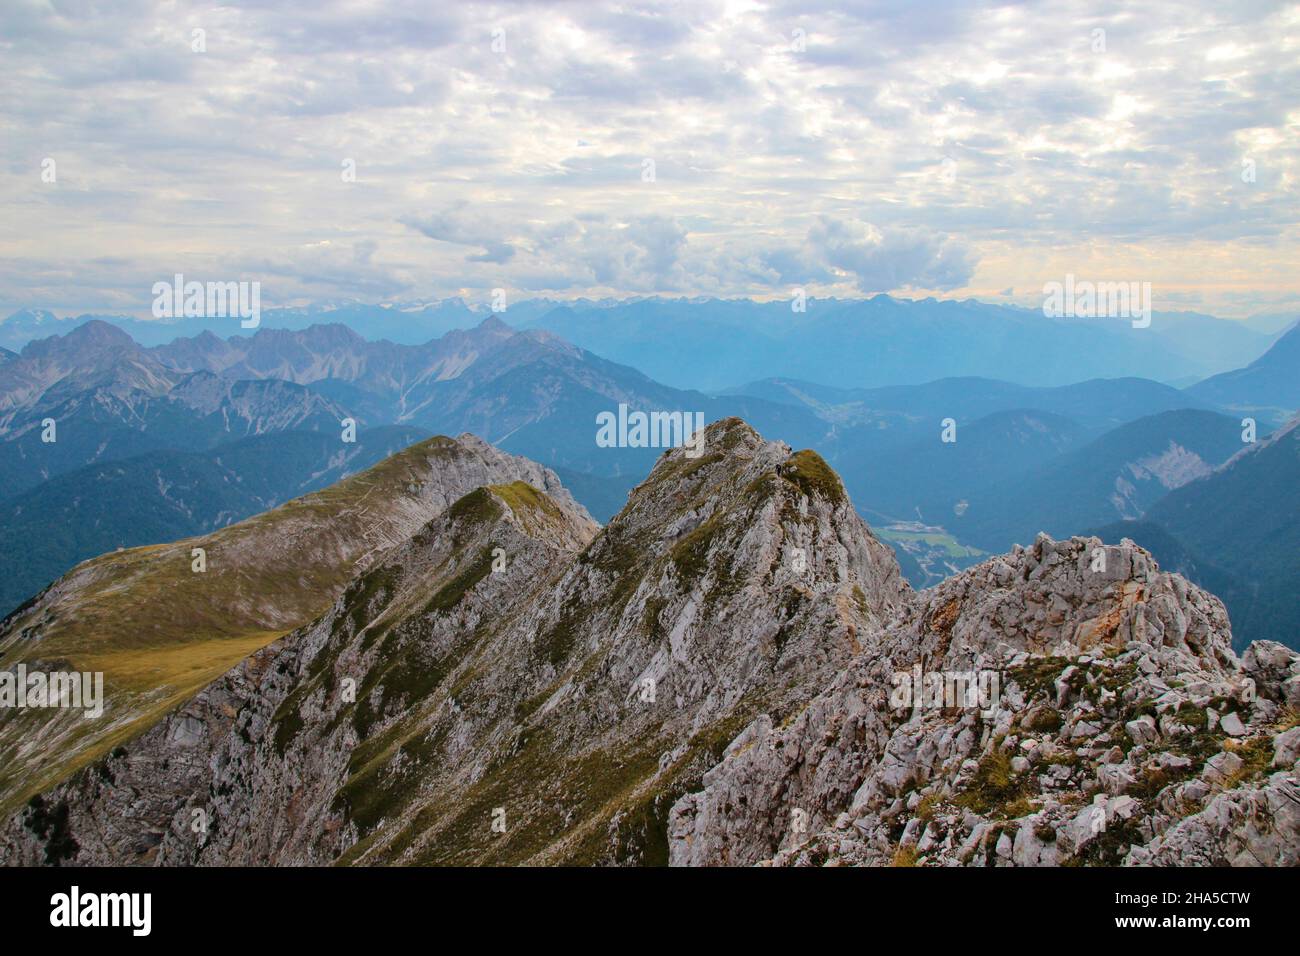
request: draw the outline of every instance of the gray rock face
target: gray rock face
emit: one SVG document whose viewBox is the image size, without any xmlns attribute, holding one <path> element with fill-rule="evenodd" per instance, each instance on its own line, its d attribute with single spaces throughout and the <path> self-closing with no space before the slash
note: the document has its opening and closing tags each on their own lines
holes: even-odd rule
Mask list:
<svg viewBox="0 0 1300 956">
<path fill-rule="evenodd" d="M 1243 653 L 1242 662 L 1244 670 L 1255 682 L 1259 695 L 1292 710 L 1300 710 L 1300 656 L 1282 644 L 1270 641 L 1256 641 Z"/>
<path fill-rule="evenodd" d="M 5 668 L 46 658 L 66 662 L 115 650 L 154 654 L 157 667 L 212 635 L 267 643 L 273 635 L 293 630 L 319 617 L 349 583 L 390 549 L 400 547 L 432 519 L 479 486 L 524 481 L 594 528 L 594 523 L 549 469 L 525 458 L 507 454 L 466 433 L 457 439 L 437 438 L 418 443 L 371 469 L 321 491 L 200 538 L 106 555 L 78 565 L 0 625 L 0 650 Z M 133 679 L 112 669 L 112 653 L 104 653 L 104 717 L 88 721 L 70 711 L 56 709 L 8 711 L 0 719 L 0 805 L 9 810 L 71 773 L 69 768 L 102 756 L 118 739 L 152 723 L 199 688 L 186 685 L 184 667 L 141 691 Z M 192 547 L 205 548 L 210 566 L 205 574 L 191 573 Z M 248 646 L 227 653 L 230 667 L 247 653 Z"/>
<path fill-rule="evenodd" d="M 1255 645 L 1238 661 L 1221 602 L 1157 566 L 1131 541 L 1108 549 L 1095 539 L 1039 540 L 918 594 L 905 586 L 890 551 L 869 533 L 826 464 L 728 420 L 709 427 L 702 457 L 668 451 L 607 528 L 597 530 L 558 489 L 519 483 L 475 490 L 369 564 L 323 616 L 251 656 L 168 717 L 14 816 L 0 830 L 0 863 L 385 864 L 496 863 L 1047 866 L 1065 864 L 1294 864 L 1299 843 L 1294 715 L 1286 700 L 1298 657 L 1279 645 Z"/>
<path fill-rule="evenodd" d="M 1125 862 L 1130 865 L 1185 866 L 1300 866 L 1300 787 L 1294 772 L 1274 774 L 1257 786 L 1231 790 L 1213 796 L 1201 811 L 1174 822 L 1147 845 L 1133 847 Z"/>
<path fill-rule="evenodd" d="M 815 457 L 763 439 L 734 419 L 711 427 L 699 459 L 679 449 L 665 455 L 620 516 L 599 533 L 563 503 L 520 487 L 476 491 L 368 567 L 325 616 L 247 659 L 163 723 L 42 799 L 66 818 L 75 862 L 231 863 L 402 862 L 666 862 L 662 820 L 675 797 L 694 788 L 737 731 L 764 710 L 789 711 L 869 644 L 909 595 L 888 548 L 875 540 L 852 509 L 836 477 Z M 44 811 L 32 807 L 12 818 L 0 842 L 0 860 L 37 863 L 50 851 Z"/>
<path fill-rule="evenodd" d="M 909 616 L 885 630 L 880 646 L 863 652 L 784 729 L 762 717 L 744 731 L 698 791 L 677 801 L 669 817 L 670 859 L 677 864 L 757 863 L 794 864 L 1056 865 L 1062 863 L 1229 864 L 1294 862 L 1299 844 L 1293 771 L 1263 776 L 1273 758 L 1279 708 L 1255 699 L 1250 680 L 1232 653 L 1227 622 L 1220 602 L 1174 575 L 1159 573 L 1147 554 L 1129 543 L 1107 551 L 1108 574 L 1095 571 L 1096 540 L 1053 541 L 1041 536 L 1032 548 L 981 564 L 918 596 Z M 927 673 L 986 671 L 999 674 L 1000 695 L 989 707 L 898 706 L 889 689 L 918 665 Z M 1279 687 L 1294 661 L 1270 647 L 1267 688 Z M 799 807 L 810 823 L 800 832 L 788 824 L 791 807 Z M 1292 742 L 1283 735 L 1276 740 L 1285 764 Z M 1212 728 L 1205 711 L 1223 715 Z"/>
<path fill-rule="evenodd" d="M 1274 758 L 1272 763 L 1273 767 L 1283 769 L 1293 768 L 1297 760 L 1300 760 L 1300 727 L 1293 727 L 1274 738 Z"/>
<path fill-rule="evenodd" d="M 555 579 L 555 563 L 588 543 L 598 528 L 584 513 L 519 483 L 478 490 L 460 499 L 354 581 L 330 611 L 319 620 L 257 652 L 137 740 L 112 752 L 93 774 L 80 774 L 48 796 L 48 805 L 71 807 L 76 863 L 324 863 L 332 860 L 356 838 L 339 806 L 340 783 L 349 779 L 357 749 L 405 712 L 420 707 L 423 694 L 436 686 L 445 662 L 464 642 L 464 631 L 486 627 L 521 595 L 533 597 Z M 0 851 L 4 863 L 38 864 L 49 853 L 28 809 L 12 832 L 19 836 Z M 412 608 L 440 608 L 454 613 L 406 618 Z"/>
</svg>

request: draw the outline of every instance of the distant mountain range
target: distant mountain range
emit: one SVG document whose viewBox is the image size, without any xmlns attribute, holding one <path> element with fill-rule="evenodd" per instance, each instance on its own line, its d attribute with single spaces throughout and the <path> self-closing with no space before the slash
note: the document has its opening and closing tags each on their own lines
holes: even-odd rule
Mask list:
<svg viewBox="0 0 1300 956">
<path fill-rule="evenodd" d="M 1187 388 L 1188 395 L 1240 415 L 1255 417 L 1267 431 L 1286 423 L 1300 408 L 1300 377 L 1295 373 L 1300 366 L 1300 327 L 1294 326 L 1272 345 L 1267 352 L 1244 368 L 1222 373 Z"/>
<path fill-rule="evenodd" d="M 614 301 L 528 299 L 511 303 L 501 316 L 515 328 L 545 330 L 607 359 L 635 367 L 657 381 L 678 388 L 717 391 L 740 382 L 780 376 L 851 388 L 922 382 L 947 377 L 984 377 L 1035 385 L 1063 385 L 1090 378 L 1140 377 L 1180 385 L 1249 364 L 1299 315 L 1267 315 L 1241 322 L 1193 313 L 1154 313 L 1150 327 L 1136 329 L 1125 319 L 1047 319 L 1041 312 L 974 301 L 906 300 L 880 295 L 864 300 L 808 299 L 805 312 L 794 312 L 789 301 L 648 298 Z M 260 324 L 267 329 L 302 330 L 317 324 L 345 324 L 364 339 L 419 346 L 456 329 L 473 328 L 489 314 L 483 307 L 450 298 L 441 302 L 385 305 L 348 304 L 265 310 Z M 210 332 L 224 338 L 242 332 L 237 319 L 140 320 L 118 316 L 86 316 L 63 320 L 46 311 L 24 309 L 0 323 L 0 344 L 16 350 L 34 339 L 61 332 L 67 324 L 99 319 L 121 327 L 143 345 L 153 346 Z"/>
<path fill-rule="evenodd" d="M 1155 314 L 1149 328 L 1135 328 L 1125 319 L 1048 319 L 1039 311 L 995 306 L 975 301 L 901 300 L 881 295 L 862 301 L 810 300 L 804 313 L 792 312 L 790 302 L 641 300 L 604 308 L 566 306 L 542 313 L 530 323 L 616 361 L 627 362 L 666 384 L 718 390 L 738 382 L 781 376 L 841 387 L 867 387 L 921 382 L 948 377 L 985 377 L 1032 385 L 1062 385 L 1092 378 L 1141 377 L 1164 382 L 1191 381 L 1253 361 L 1269 346 L 1270 337 L 1242 323 L 1193 314 Z"/>
<path fill-rule="evenodd" d="M 1292 328 L 1244 367 L 1182 390 L 1142 377 L 1096 378 L 1060 386 L 1024 385 L 976 376 L 948 377 L 921 384 L 845 388 L 782 375 L 712 393 L 671 387 L 537 327 L 520 330 L 492 317 L 417 344 L 367 340 L 345 324 L 327 324 L 218 337 L 210 329 L 146 348 L 110 322 L 92 320 L 0 360 L 0 528 L 21 545 L 0 550 L 1 599 L 11 606 L 77 561 L 111 548 L 202 533 L 349 474 L 404 442 L 429 434 L 473 434 L 553 468 L 599 521 L 614 515 L 664 450 L 657 447 L 602 448 L 596 441 L 596 416 L 619 408 L 743 418 L 796 448 L 813 447 L 840 472 L 856 506 L 898 551 L 904 572 L 916 586 L 927 586 L 1013 543 L 1030 544 L 1039 530 L 1062 536 L 1151 517 L 1162 498 L 1217 469 L 1242 449 L 1242 409 L 1259 409 L 1259 438 L 1300 403 L 1300 329 Z M 1238 567 L 1162 521 L 1194 580 L 1199 567 L 1236 575 Z M 779 314 L 732 303 L 714 323 L 733 324 L 757 315 L 756 334 L 779 328 Z M 619 308 L 640 309 L 647 324 L 666 304 L 585 304 L 572 312 L 611 318 Z M 71 529 L 34 540 L 43 508 Z M 343 422 L 350 417 L 361 431 L 358 446 L 342 441 Z M 448 321 L 475 314 L 462 305 L 442 307 Z M 43 441 L 46 420 L 57 425 L 57 442 Z M 905 308 L 879 296 L 872 309 Z M 1222 329 L 1200 316 L 1189 326 Z M 535 302 L 532 320 L 551 315 Z M 949 418 L 954 442 L 941 438 Z M 700 303 L 677 303 L 686 315 Z"/>
<path fill-rule="evenodd" d="M 871 432 L 896 424 L 918 423 L 927 429 L 949 416 L 962 425 L 996 412 L 1030 408 L 1064 416 L 1089 429 L 1105 429 L 1157 412 L 1187 408 L 1214 408 L 1212 404 L 1173 387 L 1142 378 L 1104 378 L 1053 387 L 1033 387 L 977 377 L 955 377 L 920 384 L 877 388 L 840 389 L 785 378 L 764 380 L 725 390 L 727 394 L 741 394 L 808 407 L 826 420 L 846 426 L 864 425 Z"/>
<path fill-rule="evenodd" d="M 1238 389 L 1235 409 L 1218 406 L 1217 380 L 1182 390 L 1145 379 L 1098 379 L 1055 388 L 1031 387 L 981 378 L 948 378 L 920 385 L 843 389 L 786 378 L 762 380 L 727 390 L 807 409 L 833 427 L 829 440 L 817 447 L 841 473 L 858 507 L 897 548 L 904 571 L 916 586 L 928 586 L 993 551 L 1031 542 L 1039 530 L 1063 536 L 1134 519 L 1170 491 L 1214 469 L 1243 448 L 1242 409 L 1258 409 L 1258 437 L 1263 438 L 1281 417 L 1300 411 L 1300 393 L 1287 388 L 1300 380 L 1300 329 L 1292 328 L 1247 369 L 1218 377 Z M 1189 576 L 1217 592 L 1222 579 L 1189 570 Z M 943 420 L 955 421 L 954 443 L 941 441 Z M 1196 567 L 1213 568 L 1216 562 L 1200 559 Z"/>
<path fill-rule="evenodd" d="M 662 448 L 603 448 L 596 445 L 596 416 L 625 404 L 634 409 L 703 413 L 705 422 L 740 414 L 793 442 L 806 445 L 822 441 L 830 427 L 809 411 L 744 395 L 713 396 L 664 386 L 630 367 L 610 362 L 542 330 L 514 330 L 494 316 L 471 329 L 454 331 L 420 346 L 366 341 L 345 325 L 320 325 L 297 331 L 268 329 L 223 340 L 210 333 L 147 350 L 151 356 L 177 374 L 207 372 L 239 380 L 279 379 L 305 386 L 366 423 L 406 423 L 449 435 L 470 431 L 511 452 L 576 472 L 623 479 L 623 493 L 649 469 Z"/>
<path fill-rule="evenodd" d="M 88 465 L 154 451 L 204 451 L 231 439 L 287 430 L 325 430 L 337 433 L 347 412 L 324 396 L 284 380 L 234 381 L 205 372 L 183 372 L 162 363 L 156 355 L 134 343 L 126 333 L 106 323 L 96 321 L 80 326 L 65 335 L 29 343 L 19 356 L 0 366 L 0 501 L 31 488 L 53 476 Z"/>
<path fill-rule="evenodd" d="M 302 330 L 265 329 L 223 340 L 209 332 L 144 349 L 116 326 L 94 319 L 60 336 L 29 343 L 17 357 L 0 366 L 0 528 L 12 532 L 0 556 L 0 604 L 9 609 L 73 564 L 112 548 L 174 538 L 222 526 L 363 468 L 399 447 L 431 433 L 474 433 L 564 470 L 603 517 L 611 516 L 664 449 L 656 447 L 602 448 L 596 444 L 596 416 L 625 404 L 635 409 L 701 413 L 706 421 L 741 413 L 802 445 L 821 441 L 829 429 L 817 416 L 794 407 L 742 396 L 713 397 L 664 387 L 632 369 L 605 361 L 542 331 L 517 332 L 493 317 L 419 346 L 367 341 L 344 325 L 321 325 Z M 343 440 L 343 422 L 352 417 L 360 430 L 355 444 Z M 54 534 L 35 534 L 43 521 L 61 524 Z"/>
<path fill-rule="evenodd" d="M 299 330 L 318 324 L 345 324 L 367 339 L 384 339 L 403 344 L 420 344 L 453 330 L 472 327 L 486 317 L 486 311 L 472 309 L 460 299 L 450 299 L 436 303 L 386 307 L 356 304 L 267 309 L 262 312 L 260 328 Z M 24 309 L 9 315 L 0 325 L 0 344 L 12 350 L 19 350 L 30 341 L 55 335 L 62 335 L 75 326 L 97 320 L 119 327 L 140 344 L 147 347 L 167 344 L 178 338 L 199 336 L 207 331 L 223 337 L 245 333 L 238 318 L 188 318 L 157 320 L 143 320 L 121 315 L 91 314 L 61 318 L 46 310 Z"/>
<path fill-rule="evenodd" d="M 1221 468 L 1174 491 L 1151 505 L 1143 520 L 1161 529 L 1212 568 L 1210 574 L 1202 576 L 1192 569 L 1192 580 L 1213 579 L 1222 571 L 1231 575 L 1235 583 L 1223 596 L 1231 612 L 1235 639 L 1238 643 L 1264 638 L 1300 647 L 1300 508 L 1297 504 L 1297 491 L 1300 487 L 1300 418 L 1266 439 L 1238 453 Z M 1167 552 L 1158 538 L 1152 537 L 1152 550 L 1158 559 Z M 1128 535 L 1146 547 L 1141 528 Z"/>
<path fill-rule="evenodd" d="M 1117 520 L 1139 518 L 1165 494 L 1209 473 L 1243 448 L 1240 425 L 1234 419 L 1212 412 L 1182 409 L 1148 416 L 1116 428 L 1093 441 L 1012 475 L 986 482 L 981 471 L 960 472 L 952 476 L 958 493 L 964 483 L 970 491 L 960 497 L 958 510 L 943 522 L 958 538 L 989 550 L 1003 550 L 1016 543 L 1029 544 L 1041 530 L 1054 536 L 1083 530 Z"/>
</svg>

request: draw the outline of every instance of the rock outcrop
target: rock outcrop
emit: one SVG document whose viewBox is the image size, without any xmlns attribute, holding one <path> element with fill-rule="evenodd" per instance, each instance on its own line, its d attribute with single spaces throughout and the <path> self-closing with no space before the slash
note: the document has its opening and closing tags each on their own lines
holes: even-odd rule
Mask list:
<svg viewBox="0 0 1300 956">
<path fill-rule="evenodd" d="M 1018 865 L 1104 864 L 1215 865 L 1293 865 L 1300 860 L 1300 808 L 1295 759 L 1296 717 L 1281 691 L 1300 658 L 1280 645 L 1254 646 L 1241 662 L 1232 654 L 1228 624 L 1221 604 L 1180 577 L 1160 572 L 1145 552 L 1128 542 L 1115 548 L 1084 537 L 1056 543 L 1042 535 L 1033 546 L 970 569 L 918 597 L 909 619 L 890 628 L 876 654 L 860 656 L 784 728 L 763 716 L 743 731 L 699 791 L 678 801 L 669 818 L 670 859 L 675 863 Z M 983 674 L 997 690 L 985 700 L 899 699 L 897 675 Z"/>
</svg>

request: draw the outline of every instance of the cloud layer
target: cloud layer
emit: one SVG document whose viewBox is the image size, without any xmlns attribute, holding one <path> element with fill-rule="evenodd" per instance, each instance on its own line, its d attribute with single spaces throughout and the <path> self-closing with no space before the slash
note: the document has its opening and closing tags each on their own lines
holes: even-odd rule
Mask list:
<svg viewBox="0 0 1300 956">
<path fill-rule="evenodd" d="M 1030 301 L 1062 274 L 1151 281 L 1159 304 L 1231 314 L 1300 306 L 1297 175 L 1300 170 L 1300 8 L 1293 4 L 1057 0 L 1009 4 L 755 2 L 463 4 L 322 2 L 299 6 L 10 1 L 0 39 L 9 96 L 0 99 L 0 305 L 141 312 L 153 282 L 171 275 L 262 280 L 265 301 L 425 298 L 459 294 L 485 303 L 491 289 L 557 294 L 786 295 L 795 284 L 817 294 L 949 294 Z"/>
</svg>

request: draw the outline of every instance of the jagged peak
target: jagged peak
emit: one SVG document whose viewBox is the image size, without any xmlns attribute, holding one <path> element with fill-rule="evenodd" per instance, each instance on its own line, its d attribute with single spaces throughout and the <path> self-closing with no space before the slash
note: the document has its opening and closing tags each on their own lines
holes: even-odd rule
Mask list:
<svg viewBox="0 0 1300 956">
<path fill-rule="evenodd" d="M 21 356 L 26 359 L 47 357 L 51 355 L 72 354 L 86 348 L 122 350 L 139 348 L 127 331 L 101 319 L 91 319 L 61 335 L 56 333 L 50 337 L 31 341 L 22 349 Z"/>
<path fill-rule="evenodd" d="M 702 439 L 665 450 L 643 482 L 634 489 L 634 496 L 639 489 L 651 487 L 668 478 L 680 475 L 683 471 L 690 473 L 726 461 L 725 470 L 750 462 L 755 455 L 766 450 L 771 456 L 780 457 L 789 454 L 789 447 L 782 442 L 768 442 L 751 426 L 738 417 L 729 417 L 705 425 Z"/>
<path fill-rule="evenodd" d="M 728 416 L 707 425 L 705 429 L 707 439 L 724 447 L 735 447 L 745 444 L 768 444 L 754 428 L 738 416 Z"/>
<path fill-rule="evenodd" d="M 1031 547 L 1016 546 L 1011 552 L 993 557 L 919 594 L 916 610 L 922 644 L 937 633 L 945 648 L 962 643 L 972 652 L 1006 657 L 1027 652 L 1059 656 L 1116 654 L 1133 645 L 1146 645 L 1172 678 L 1182 669 L 1225 673 L 1237 670 L 1227 615 L 1220 600 L 1174 573 L 1161 571 L 1150 553 L 1127 538 L 1112 546 L 1095 537 L 1078 536 L 1058 541 L 1040 533 Z M 1015 608 L 1014 626 L 1007 625 L 1008 608 Z"/>
<path fill-rule="evenodd" d="M 516 331 L 495 313 L 490 315 L 477 325 L 473 329 L 478 332 L 501 332 L 512 333 Z"/>
<path fill-rule="evenodd" d="M 463 445 L 478 448 L 488 448 L 493 447 L 486 441 L 479 436 L 467 431 L 461 433 L 455 437 L 454 441 Z M 446 440 L 453 440 L 442 436 L 438 436 Z"/>
<path fill-rule="evenodd" d="M 736 737 L 699 792 L 680 799 L 670 815 L 670 859 L 677 863 L 745 862 L 894 864 L 1051 865 L 1069 861 L 1093 864 L 1202 862 L 1295 863 L 1297 818 L 1250 808 L 1283 804 L 1296 780 L 1274 772 L 1295 765 L 1300 732 L 1279 733 L 1281 706 L 1300 701 L 1300 656 L 1282 646 L 1254 646 L 1242 662 L 1233 657 L 1223 605 L 1176 574 L 1161 572 L 1148 553 L 1128 540 L 1109 547 L 1093 536 L 1054 541 L 1042 534 L 1031 545 L 991 559 L 917 595 L 911 613 L 893 623 L 876 654 L 860 655 L 789 724 L 761 716 Z M 818 836 L 793 839 L 779 827 L 794 806 L 810 816 Z M 954 678 L 979 682 L 978 701 L 935 694 L 936 677 L 951 691 Z M 733 799 L 740 787 L 750 801 Z"/>
<path fill-rule="evenodd" d="M 307 343 L 316 348 L 341 348 L 365 345 L 366 339 L 344 322 L 314 323 L 302 329 L 279 328 L 263 326 L 259 328 L 246 340 L 257 346 L 272 346 L 284 343 Z M 246 338 L 235 334 L 229 341 Z"/>
<path fill-rule="evenodd" d="M 748 680 L 754 652 L 807 627 L 808 642 L 785 650 L 823 661 L 859 650 L 889 614 L 903 603 L 907 589 L 891 549 L 877 540 L 843 496 L 838 477 L 813 453 L 792 454 L 788 444 L 767 441 L 741 419 L 731 418 L 708 426 L 703 447 L 671 449 L 579 558 L 579 575 L 596 586 L 597 600 L 610 615 L 601 628 L 632 647 L 643 641 L 644 619 L 650 607 L 665 628 L 672 626 L 679 647 L 720 645 L 709 654 L 718 661 L 735 660 Z M 753 620 L 756 608 L 773 605 L 781 610 Z M 731 632 L 747 635 L 740 641 L 724 639 Z"/>
<path fill-rule="evenodd" d="M 652 503 L 665 498 L 676 501 L 684 494 L 705 498 L 700 492 L 707 490 L 712 497 L 733 498 L 738 494 L 755 501 L 783 486 L 791 486 L 804 496 L 824 502 L 833 507 L 849 506 L 848 497 L 840 478 L 818 453 L 810 449 L 795 452 L 784 442 L 766 440 L 750 425 L 738 417 L 728 417 L 705 426 L 702 440 L 667 450 L 662 454 L 645 480 L 633 489 L 627 506 L 614 521 L 626 513 L 645 512 Z M 702 500 L 699 507 L 711 507 L 711 501 Z"/>
</svg>

